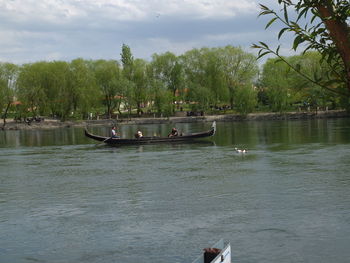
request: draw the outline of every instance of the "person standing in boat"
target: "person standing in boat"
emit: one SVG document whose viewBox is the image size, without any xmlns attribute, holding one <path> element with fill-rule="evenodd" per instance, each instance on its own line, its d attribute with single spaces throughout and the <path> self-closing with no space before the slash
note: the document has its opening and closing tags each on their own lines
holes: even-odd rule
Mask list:
<svg viewBox="0 0 350 263">
<path fill-rule="evenodd" d="M 111 135 L 113 135 L 110 137 L 115 138 L 119 138 L 121 137 L 117 135 L 116 128 L 117 127 L 113 126 L 111 131 Z"/>
<path fill-rule="evenodd" d="M 176 128 L 172 128 L 171 133 L 167 136 L 170 137 L 174 137 L 178 136 L 178 132 Z"/>
</svg>

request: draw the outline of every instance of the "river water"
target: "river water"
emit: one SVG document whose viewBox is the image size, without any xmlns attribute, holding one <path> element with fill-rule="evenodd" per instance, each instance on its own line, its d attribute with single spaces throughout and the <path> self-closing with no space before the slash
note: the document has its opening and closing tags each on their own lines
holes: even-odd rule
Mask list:
<svg viewBox="0 0 350 263">
<path fill-rule="evenodd" d="M 10 263 L 48 262 L 52 263 L 75 262 L 112 263 L 165 262 L 180 263 L 191 262 L 207 247 L 222 238 L 231 243 L 233 262 L 247 263 L 252 262 L 350 262 L 350 119 L 217 123 L 217 135 L 203 142 L 171 145 L 165 144 L 115 148 L 96 143 L 83 136 L 83 128 L 69 128 L 49 130 L 0 132 L 0 263 Z M 123 137 L 131 136 L 138 128 L 146 135 L 160 134 L 165 136 L 170 129 L 170 125 L 126 125 L 119 128 Z M 176 124 L 179 129 L 185 131 L 199 131 L 209 129 L 210 123 Z M 94 127 L 92 131 L 101 135 L 108 134 L 108 128 Z M 234 147 L 249 149 L 247 154 L 239 154 L 234 151 Z"/>
</svg>

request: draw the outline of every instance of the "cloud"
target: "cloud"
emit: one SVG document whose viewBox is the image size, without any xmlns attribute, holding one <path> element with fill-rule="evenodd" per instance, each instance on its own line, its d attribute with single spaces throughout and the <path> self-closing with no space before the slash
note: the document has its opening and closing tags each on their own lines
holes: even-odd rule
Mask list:
<svg viewBox="0 0 350 263">
<path fill-rule="evenodd" d="M 43 21 L 56 24 L 67 23 L 72 20 L 87 18 L 91 16 L 118 21 L 143 21 L 156 16 L 175 16 L 179 17 L 189 16 L 200 19 L 207 18 L 225 18 L 234 16 L 243 13 L 251 13 L 257 11 L 257 5 L 254 1 L 244 0 L 235 1 L 225 0 L 217 0 L 215 1 L 205 0 L 106 0 L 13 0 L 0 0 L 1 15 L 13 21 L 23 22 L 28 21 Z"/>
<path fill-rule="evenodd" d="M 217 0 L 218 1 L 200 0 L 174 0 L 170 1 L 150 1 L 154 3 L 154 5 L 159 7 L 155 10 L 160 14 L 171 16 L 188 16 L 197 19 L 221 19 L 233 17 L 238 14 L 245 13 L 251 13 L 257 11 L 257 5 L 252 1 L 245 0 L 239 1 Z"/>
<path fill-rule="evenodd" d="M 0 26 L 0 61 L 19 63 L 41 60 L 69 60 L 81 57 L 88 59 L 120 59 L 120 47 L 124 43 L 130 46 L 135 57 L 149 59 L 153 53 L 170 51 L 179 54 L 193 48 L 233 45 L 247 48 L 253 42 L 259 41 L 260 36 L 265 39 L 266 33 L 263 28 L 264 19 L 258 20 L 258 0 L 39 0 L 0 0 L 0 18 L 2 22 Z"/>
</svg>

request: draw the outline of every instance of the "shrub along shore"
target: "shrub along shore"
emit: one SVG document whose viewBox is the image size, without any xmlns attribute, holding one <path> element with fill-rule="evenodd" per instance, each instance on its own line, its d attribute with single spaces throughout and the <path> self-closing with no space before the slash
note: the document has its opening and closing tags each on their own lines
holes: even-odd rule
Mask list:
<svg viewBox="0 0 350 263">
<path fill-rule="evenodd" d="M 216 115 L 201 116 L 179 117 L 146 118 L 134 118 L 93 120 L 71 121 L 66 121 L 62 122 L 58 120 L 50 119 L 45 119 L 39 122 L 23 123 L 24 122 L 19 123 L 12 120 L 8 119 L 3 130 L 19 130 L 42 129 L 62 128 L 96 126 L 130 125 L 135 124 L 153 124 L 176 123 L 207 122 L 217 121 L 220 122 L 251 121 L 280 120 L 293 120 L 325 118 L 335 118 L 350 117 L 350 113 L 344 110 L 332 110 L 328 111 L 308 112 L 269 113 L 253 113 L 245 115 L 234 114 Z M 0 124 L 3 128 L 3 120 L 1 120 Z"/>
</svg>

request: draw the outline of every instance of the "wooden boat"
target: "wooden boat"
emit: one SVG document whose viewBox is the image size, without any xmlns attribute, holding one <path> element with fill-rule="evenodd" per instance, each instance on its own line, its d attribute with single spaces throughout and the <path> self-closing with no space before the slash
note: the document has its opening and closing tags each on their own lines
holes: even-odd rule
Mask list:
<svg viewBox="0 0 350 263">
<path fill-rule="evenodd" d="M 209 137 L 214 135 L 216 131 L 216 122 L 214 121 L 210 130 L 202 132 L 183 134 L 177 136 L 171 137 L 159 137 L 155 136 L 151 137 L 131 138 L 132 139 L 117 138 L 107 137 L 96 135 L 89 133 L 87 129 L 85 129 L 85 136 L 86 136 L 97 141 L 103 142 L 107 144 L 116 146 L 121 145 L 137 145 L 141 144 L 160 143 L 167 142 L 165 143 L 187 142 L 202 138 Z"/>
<path fill-rule="evenodd" d="M 212 247 L 203 249 L 204 251 L 202 255 L 201 255 L 195 260 L 191 263 L 231 263 L 231 247 L 230 243 L 226 243 L 226 245 L 222 238 L 221 240 L 216 243 Z"/>
</svg>

